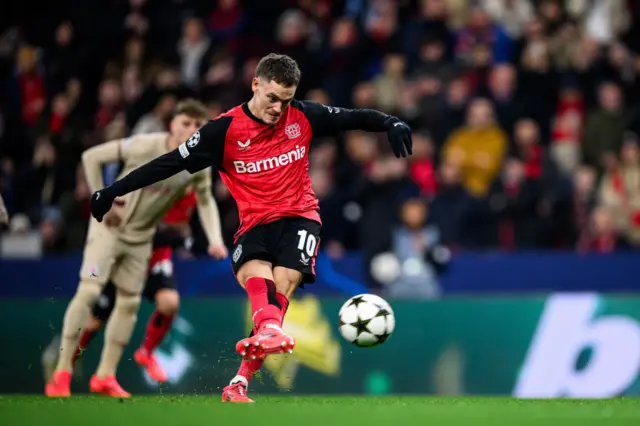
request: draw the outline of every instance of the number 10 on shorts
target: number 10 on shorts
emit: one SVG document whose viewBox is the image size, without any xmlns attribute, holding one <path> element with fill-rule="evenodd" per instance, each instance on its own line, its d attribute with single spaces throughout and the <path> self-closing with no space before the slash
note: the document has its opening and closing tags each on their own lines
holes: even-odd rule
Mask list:
<svg viewBox="0 0 640 426">
<path fill-rule="evenodd" d="M 315 236 L 311 234 L 306 230 L 302 229 L 297 232 L 298 237 L 299 235 L 298 249 L 306 253 L 310 257 L 314 256 L 317 244 L 317 240 Z"/>
</svg>

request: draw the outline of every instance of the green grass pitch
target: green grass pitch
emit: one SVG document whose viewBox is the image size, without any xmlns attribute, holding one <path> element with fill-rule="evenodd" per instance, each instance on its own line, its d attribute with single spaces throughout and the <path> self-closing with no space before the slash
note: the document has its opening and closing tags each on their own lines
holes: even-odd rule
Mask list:
<svg viewBox="0 0 640 426">
<path fill-rule="evenodd" d="M 440 398 L 426 397 L 330 397 L 256 396 L 256 404 L 222 404 L 218 395 L 204 396 L 145 396 L 122 400 L 91 396 L 75 396 L 69 399 L 49 399 L 37 396 L 8 396 L 0 396 L 0 425 L 5 426 L 158 426 L 162 425 L 183 426 L 201 425 L 212 426 L 242 425 L 351 426 L 364 426 L 383 425 L 387 426 L 422 425 L 437 426 L 458 425 L 462 426 L 577 425 L 583 426 L 600 425 L 607 426 L 640 425 L 640 398 L 627 398 L 596 400 L 521 400 L 509 398 L 485 398 L 463 397 Z"/>
</svg>

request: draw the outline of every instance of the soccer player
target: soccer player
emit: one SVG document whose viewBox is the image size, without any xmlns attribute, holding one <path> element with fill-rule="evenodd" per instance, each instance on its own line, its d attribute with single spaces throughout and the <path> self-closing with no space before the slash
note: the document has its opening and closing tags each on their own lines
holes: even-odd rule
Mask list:
<svg viewBox="0 0 640 426">
<path fill-rule="evenodd" d="M 294 339 L 283 332 L 281 326 L 290 298 L 297 287 L 315 282 L 314 266 L 321 235 L 321 225 L 317 196 L 312 192 L 308 156 L 311 139 L 335 135 L 342 131 L 358 129 L 373 132 L 386 132 L 396 157 L 410 155 L 412 147 L 411 130 L 401 119 L 370 109 L 344 109 L 311 102 L 293 100 L 301 75 L 297 63 L 286 55 L 270 54 L 259 60 L 252 83 L 253 96 L 249 101 L 232 109 L 210 121 L 177 149 L 161 156 L 133 171 L 128 175 L 92 195 L 91 204 L 92 214 L 99 222 L 108 213 L 117 197 L 167 178 L 185 170 L 194 173 L 211 166 L 217 170 L 238 205 L 240 220 L 232 256 L 232 267 L 239 283 L 247 291 L 255 327 L 251 336 L 238 342 L 235 350 L 244 357 L 238 374 L 223 391 L 223 401 L 238 402 L 253 402 L 245 395 L 248 382 L 262 364 L 262 360 L 266 355 L 291 352 L 295 344 Z"/>
<path fill-rule="evenodd" d="M 192 184 L 196 194 L 199 216 L 210 245 L 209 254 L 218 259 L 226 257 L 227 251 L 222 240 L 218 209 L 211 193 L 211 168 L 203 167 L 197 170 L 173 173 L 165 179 L 143 185 L 119 199 L 111 198 L 108 202 L 113 209 L 99 222 L 91 219 L 84 252 L 78 288 L 65 313 L 63 325 L 60 352 L 57 367 L 45 389 L 47 396 L 69 396 L 73 360 L 78 341 L 105 284 L 111 280 L 117 288 L 113 311 L 106 324 L 104 346 L 97 370 L 90 380 L 90 391 L 116 397 L 131 396 L 116 382 L 115 373 L 124 348 L 128 343 L 134 328 L 152 250 L 152 242 L 158 223 L 177 199 L 183 196 L 186 188 Z M 121 179 L 142 164 L 165 153 L 175 151 L 179 144 L 199 129 L 205 121 L 208 113 L 205 106 L 195 100 L 187 100 L 178 104 L 168 132 L 138 135 L 127 139 L 108 142 L 84 151 L 82 159 L 88 183 L 100 201 L 102 186 L 102 164 L 123 161 L 123 168 L 119 176 Z"/>
<path fill-rule="evenodd" d="M 146 369 L 150 377 L 158 382 L 163 383 L 167 381 L 167 375 L 153 354 L 154 349 L 160 344 L 170 329 L 179 307 L 179 295 L 173 275 L 172 253 L 174 248 L 183 247 L 189 249 L 191 244 L 191 238 L 187 236 L 190 218 L 197 202 L 193 191 L 188 191 L 186 195 L 175 203 L 166 213 L 153 241 L 154 247 L 148 270 L 149 275 L 143 292 L 143 297 L 155 304 L 156 308 L 148 322 L 142 345 L 134 354 L 134 360 Z M 93 308 L 92 315 L 79 341 L 74 357 L 74 365 L 110 316 L 114 306 L 116 293 L 116 286 L 110 281 L 104 287 L 98 301 Z"/>
</svg>

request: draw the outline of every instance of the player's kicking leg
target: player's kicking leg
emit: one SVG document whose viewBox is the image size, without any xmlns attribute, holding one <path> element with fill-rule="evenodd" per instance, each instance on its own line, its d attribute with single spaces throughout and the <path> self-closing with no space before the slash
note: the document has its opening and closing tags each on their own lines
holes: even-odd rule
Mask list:
<svg viewBox="0 0 640 426">
<path fill-rule="evenodd" d="M 251 356 L 250 359 L 244 358 L 237 373 L 228 386 L 224 388 L 222 399 L 225 402 L 254 402 L 247 397 L 247 389 L 248 385 L 257 372 L 261 369 L 264 362 L 264 356 Z M 295 290 L 302 281 L 303 276 L 299 271 L 281 267 L 277 267 L 273 269 L 275 289 L 275 296 L 280 306 L 281 320 L 279 326 L 282 327 L 285 315 L 288 308 L 290 298 L 293 294 Z M 244 348 L 244 341 L 253 339 L 257 333 L 255 328 L 250 337 L 239 342 Z M 284 332 L 282 336 L 287 336 Z M 291 350 L 293 349 L 293 345 L 291 345 Z"/>
<path fill-rule="evenodd" d="M 255 324 L 256 332 L 253 336 L 243 339 L 236 344 L 236 351 L 246 359 L 259 359 L 271 354 L 291 353 L 295 345 L 294 339 L 284 333 L 281 327 L 282 323 L 282 306 L 278 300 L 271 263 L 261 260 L 251 260 L 242 266 L 238 273 L 238 279 L 247 292 L 251 306 L 252 318 Z"/>
<path fill-rule="evenodd" d="M 242 251 L 247 250 L 251 256 L 256 250 L 261 256 L 257 241 L 270 240 L 261 233 L 281 236 L 276 246 L 266 248 L 277 254 L 273 256 L 276 266 L 272 267 L 270 262 L 252 260 L 241 266 L 236 275 L 240 283 L 246 282 L 248 284 L 251 279 L 246 276 L 267 276 L 270 271 L 272 279 L 264 279 L 267 283 L 267 297 L 269 304 L 280 307 L 279 331 L 269 338 L 281 342 L 286 339 L 294 340 L 282 332 L 281 327 L 291 298 L 295 290 L 303 283 L 312 283 L 315 279 L 314 267 L 320 240 L 321 227 L 319 223 L 305 219 L 285 219 L 256 229 L 253 235 L 249 233 L 239 243 L 243 244 L 238 254 L 233 256 L 234 267 L 242 262 Z M 241 355 L 244 353 L 240 368 L 237 374 L 223 392 L 223 402 L 252 402 L 246 395 L 248 384 L 261 367 L 267 354 L 258 351 L 262 348 L 256 311 L 249 288 L 245 285 L 250 298 L 255 325 L 254 335 L 240 341 L 236 348 Z M 283 347 L 280 352 L 292 350 L 294 345 Z M 247 348 L 253 349 L 254 353 L 247 356 Z M 268 332 L 273 333 L 275 329 L 269 326 Z M 262 266 L 258 266 L 253 262 L 262 262 Z M 250 268 L 245 269 L 245 264 L 251 264 Z"/>
<path fill-rule="evenodd" d="M 163 274 L 154 274 L 150 276 L 145 289 L 145 297 L 155 301 L 156 309 L 151 316 L 147 324 L 146 333 L 141 346 L 134 354 L 134 358 L 137 363 L 145 368 L 150 377 L 158 382 L 163 383 L 167 381 L 167 375 L 165 371 L 159 363 L 153 353 L 156 348 L 160 345 L 166 335 L 170 330 L 174 319 L 178 311 L 180 302 L 180 298 L 172 278 Z"/>
</svg>

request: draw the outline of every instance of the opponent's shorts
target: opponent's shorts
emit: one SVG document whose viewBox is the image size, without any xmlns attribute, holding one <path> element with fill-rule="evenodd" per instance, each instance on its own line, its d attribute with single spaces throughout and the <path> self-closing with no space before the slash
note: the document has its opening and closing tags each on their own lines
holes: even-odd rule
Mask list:
<svg viewBox="0 0 640 426">
<path fill-rule="evenodd" d="M 80 272 L 80 280 L 85 281 L 93 281 L 103 285 L 110 281 L 123 290 L 131 293 L 140 294 L 143 289 L 147 276 L 148 265 L 152 250 L 152 243 L 132 244 L 119 239 L 117 234 L 111 231 L 104 224 L 91 220 L 83 254 L 83 260 Z"/>
<path fill-rule="evenodd" d="M 232 253 L 232 267 L 235 275 L 243 264 L 250 260 L 258 259 L 270 262 L 274 266 L 280 266 L 299 271 L 303 276 L 302 284 L 315 282 L 315 265 L 323 227 L 318 222 L 303 218 L 284 218 L 273 222 L 255 227 L 239 237 Z"/>
<path fill-rule="evenodd" d="M 142 295 L 145 299 L 154 304 L 156 295 L 160 290 L 167 289 L 177 289 L 175 280 L 172 275 L 168 275 L 161 271 L 152 271 L 148 277 Z M 116 296 L 116 287 L 112 282 L 108 282 L 104 287 L 100 296 L 93 308 L 92 313 L 94 317 L 102 321 L 106 321 L 109 317 L 113 309 Z"/>
</svg>

